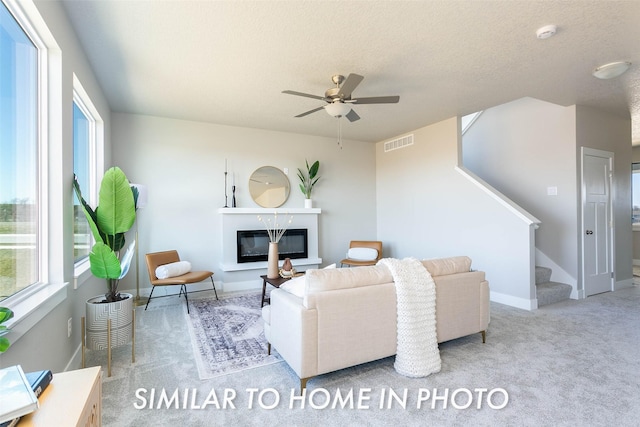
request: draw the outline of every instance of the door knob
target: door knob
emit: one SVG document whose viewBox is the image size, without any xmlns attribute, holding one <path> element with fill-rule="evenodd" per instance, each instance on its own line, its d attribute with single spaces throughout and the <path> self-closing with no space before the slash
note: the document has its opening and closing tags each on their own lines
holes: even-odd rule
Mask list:
<svg viewBox="0 0 640 427">
<path fill-rule="evenodd" d="M 593 231 L 591 230 L 586 230 L 586 234 L 588 235 L 592 235 L 593 233 Z"/>
</svg>

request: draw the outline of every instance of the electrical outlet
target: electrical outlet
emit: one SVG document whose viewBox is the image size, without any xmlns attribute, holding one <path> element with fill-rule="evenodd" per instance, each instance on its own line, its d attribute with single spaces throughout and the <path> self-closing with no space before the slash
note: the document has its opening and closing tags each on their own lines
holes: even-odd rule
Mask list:
<svg viewBox="0 0 640 427">
<path fill-rule="evenodd" d="M 72 318 L 69 318 L 68 321 L 68 338 L 70 338 L 72 333 Z"/>
</svg>

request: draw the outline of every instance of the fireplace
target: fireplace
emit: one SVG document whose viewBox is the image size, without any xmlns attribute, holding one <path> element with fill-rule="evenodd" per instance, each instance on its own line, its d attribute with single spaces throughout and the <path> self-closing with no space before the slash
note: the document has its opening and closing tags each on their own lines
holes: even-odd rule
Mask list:
<svg viewBox="0 0 640 427">
<path fill-rule="evenodd" d="M 318 242 L 318 222 L 321 212 L 320 208 L 278 208 L 274 209 L 258 208 L 219 208 L 220 220 L 220 271 L 219 280 L 223 281 L 223 292 L 228 292 L 252 289 L 261 289 L 260 275 L 266 274 L 268 253 L 268 239 L 266 231 L 256 217 L 276 214 L 280 215 L 295 216 L 287 235 L 288 237 L 292 232 L 300 234 L 294 239 L 294 244 L 302 246 L 301 251 L 285 247 L 286 240 L 281 240 L 279 244 L 279 251 L 281 259 L 289 257 L 297 271 L 304 271 L 308 269 L 319 268 L 323 259 L 319 257 Z M 247 238 L 247 244 L 241 250 L 249 253 L 253 258 L 240 257 L 245 260 L 238 260 L 238 231 L 242 233 L 250 231 L 252 236 Z M 293 229 L 303 229 L 301 234 Z M 257 247 L 263 247 L 260 252 Z M 249 245 L 251 238 L 253 242 Z"/>
<path fill-rule="evenodd" d="M 269 239 L 267 231 L 263 230 L 237 230 L 237 263 L 247 263 L 252 262 L 267 261 L 268 253 Z M 307 229 L 287 229 L 278 244 L 279 257 L 280 261 L 286 258 L 295 259 L 304 259 L 308 257 L 308 234 Z"/>
</svg>

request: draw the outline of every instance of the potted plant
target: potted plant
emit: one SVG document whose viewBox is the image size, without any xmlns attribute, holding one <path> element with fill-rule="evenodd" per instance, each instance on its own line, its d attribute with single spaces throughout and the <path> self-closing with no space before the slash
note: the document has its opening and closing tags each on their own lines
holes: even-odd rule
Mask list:
<svg viewBox="0 0 640 427">
<path fill-rule="evenodd" d="M 310 167 L 307 160 L 305 160 L 307 170 L 306 174 L 298 167 L 298 176 L 301 181 L 299 185 L 301 190 L 305 196 L 305 208 L 311 208 L 312 204 L 311 193 L 313 188 L 317 182 L 321 178 L 316 174 L 318 174 L 320 163 L 319 165 L 319 161 L 315 161 Z"/>
<path fill-rule="evenodd" d="M 13 317 L 14 313 L 8 308 L 4 307 L 0 307 L 0 353 L 4 352 L 9 348 L 10 344 L 9 340 L 2 336 L 9 332 L 9 330 L 5 325 L 1 325 Z"/>
<path fill-rule="evenodd" d="M 119 281 L 127 274 L 134 252 L 135 240 L 121 257 L 121 253 L 125 243 L 125 234 L 132 226 L 136 217 L 136 209 L 137 189 L 131 186 L 124 172 L 119 167 L 111 167 L 104 175 L 99 192 L 99 205 L 93 210 L 82 196 L 77 176 L 74 180 L 74 188 L 76 195 L 82 206 L 94 238 L 95 242 L 89 255 L 90 268 L 93 275 L 106 280 L 107 290 L 105 294 L 89 299 L 86 305 L 86 331 L 87 347 L 94 349 L 107 349 L 106 337 L 107 320 L 111 318 L 112 328 L 115 332 L 111 347 L 115 347 L 128 343 L 133 333 L 133 295 L 118 292 Z"/>
</svg>

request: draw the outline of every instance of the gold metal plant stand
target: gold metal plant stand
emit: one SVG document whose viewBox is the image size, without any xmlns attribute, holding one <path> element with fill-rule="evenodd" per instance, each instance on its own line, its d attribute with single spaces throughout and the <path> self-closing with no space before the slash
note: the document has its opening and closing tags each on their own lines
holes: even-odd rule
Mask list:
<svg viewBox="0 0 640 427">
<path fill-rule="evenodd" d="M 139 280 L 139 262 L 138 241 L 138 237 L 137 222 L 136 227 L 135 240 L 136 243 L 135 247 L 136 267 L 136 295 L 134 301 L 134 306 L 139 306 L 146 305 L 149 299 L 148 297 L 140 297 Z"/>
<path fill-rule="evenodd" d="M 107 354 L 108 362 L 107 360 L 108 370 L 108 377 L 112 376 L 111 375 L 111 361 L 112 357 L 111 334 L 111 319 L 107 319 Z M 82 368 L 85 368 L 86 331 L 85 317 L 83 316 L 81 319 L 81 325 L 82 335 L 81 339 L 82 343 Z M 132 363 L 135 363 L 135 307 L 132 311 Z"/>
</svg>

